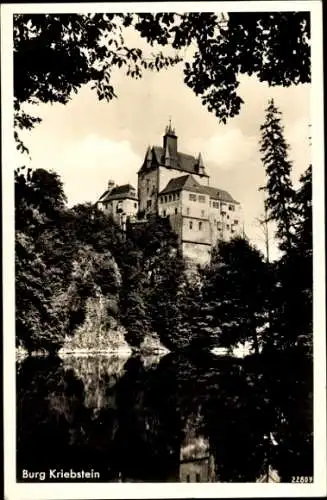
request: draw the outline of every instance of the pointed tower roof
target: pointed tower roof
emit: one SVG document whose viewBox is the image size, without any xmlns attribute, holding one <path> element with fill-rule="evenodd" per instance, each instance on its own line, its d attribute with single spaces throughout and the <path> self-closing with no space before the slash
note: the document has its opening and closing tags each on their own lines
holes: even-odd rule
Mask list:
<svg viewBox="0 0 327 500">
<path fill-rule="evenodd" d="M 198 165 L 199 167 L 203 167 L 204 169 L 204 165 L 202 156 L 201 151 L 198 156 Z"/>
<path fill-rule="evenodd" d="M 145 159 L 147 160 L 151 160 L 152 158 L 152 151 L 150 146 L 149 144 L 146 152 L 146 154 Z"/>
<path fill-rule="evenodd" d="M 165 134 L 167 135 L 171 135 L 175 136 L 176 135 L 175 132 L 175 128 L 172 126 L 171 117 L 169 117 L 169 122 L 168 126 L 166 126 L 165 130 Z"/>
</svg>

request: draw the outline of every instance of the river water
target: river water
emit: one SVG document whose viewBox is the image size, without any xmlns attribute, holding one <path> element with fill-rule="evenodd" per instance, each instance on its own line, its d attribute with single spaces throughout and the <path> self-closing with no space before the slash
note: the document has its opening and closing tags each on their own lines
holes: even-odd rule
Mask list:
<svg viewBox="0 0 327 500">
<path fill-rule="evenodd" d="M 244 358 L 219 357 L 199 352 L 195 354 L 169 354 L 159 359 L 155 357 L 79 356 L 67 356 L 63 359 L 57 358 L 31 357 L 17 363 L 17 481 L 36 480 L 32 473 L 53 469 L 98 472 L 87 481 L 142 482 L 290 482 L 297 480 L 311 481 L 313 473 L 312 390 L 312 362 L 299 353 Z M 47 474 L 44 481 L 64 481 Z"/>
</svg>

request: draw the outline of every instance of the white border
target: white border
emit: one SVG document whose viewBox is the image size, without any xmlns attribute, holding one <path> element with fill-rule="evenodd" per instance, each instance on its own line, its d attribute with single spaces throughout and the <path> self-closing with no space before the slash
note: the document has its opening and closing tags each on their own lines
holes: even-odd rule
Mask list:
<svg viewBox="0 0 327 500">
<path fill-rule="evenodd" d="M 236 2 L 193 2 L 185 3 L 171 2 L 162 4 L 158 2 L 144 3 L 120 3 L 10 4 L 1 6 L 2 146 L 3 187 L 2 191 L 3 209 L 3 243 L 4 367 L 4 403 L 5 499 L 10 500 L 80 499 L 135 498 L 172 498 L 267 497 L 313 497 L 326 495 L 326 404 L 325 379 L 326 375 L 325 314 L 324 180 L 323 88 L 322 23 L 322 3 L 318 0 L 308 1 L 284 1 L 266 2 L 262 1 Z M 177 483 L 149 484 L 82 483 L 38 484 L 16 483 L 15 460 L 16 456 L 15 373 L 15 350 L 14 335 L 15 329 L 14 306 L 14 189 L 13 174 L 15 166 L 13 160 L 14 156 L 12 103 L 13 99 L 12 19 L 13 13 L 105 12 L 148 12 L 148 10 L 177 12 L 194 11 L 292 11 L 311 10 L 312 54 L 312 82 L 311 103 L 312 121 L 313 208 L 314 290 L 314 464 L 315 483 L 311 484 L 262 484 L 258 483 L 232 484 L 187 484 Z"/>
</svg>

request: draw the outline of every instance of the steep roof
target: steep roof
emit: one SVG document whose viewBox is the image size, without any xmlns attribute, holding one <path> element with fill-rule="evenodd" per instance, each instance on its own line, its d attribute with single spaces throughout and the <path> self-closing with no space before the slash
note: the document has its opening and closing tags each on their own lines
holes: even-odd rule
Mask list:
<svg viewBox="0 0 327 500">
<path fill-rule="evenodd" d="M 200 185 L 194 178 L 192 175 L 188 174 L 183 176 L 171 179 L 168 183 L 166 187 L 159 194 L 163 194 L 175 191 L 186 190 L 192 190 L 196 189 L 201 186 Z"/>
<path fill-rule="evenodd" d="M 129 198 L 137 200 L 137 197 L 130 192 L 135 192 L 135 188 L 131 185 L 129 184 L 125 184 L 123 185 L 114 187 L 113 189 L 109 191 L 110 190 L 105 191 L 98 201 L 102 201 L 101 202 L 112 200 Z"/>
<path fill-rule="evenodd" d="M 226 191 L 219 188 L 208 186 L 202 186 L 205 188 L 206 192 L 210 197 L 212 199 L 216 199 L 221 201 L 232 202 L 238 204 L 240 203 L 233 199 L 231 195 Z"/>
<path fill-rule="evenodd" d="M 197 192 L 197 193 L 209 195 L 211 199 L 215 199 L 217 200 L 239 204 L 228 192 L 219 188 L 201 185 L 192 175 L 188 174 L 180 177 L 175 178 L 170 180 L 165 188 L 159 193 L 160 195 L 164 194 L 183 190 L 186 191 Z"/>
<path fill-rule="evenodd" d="M 194 156 L 179 152 L 177 152 L 177 156 L 174 160 L 174 164 L 173 168 L 181 171 L 182 172 L 186 172 L 190 174 L 199 174 L 198 170 L 199 163 L 199 159 L 196 159 Z M 151 151 L 147 151 L 145 160 L 139 172 L 147 171 L 147 162 L 151 161 L 152 164 L 165 166 L 165 151 L 163 147 L 157 146 L 153 146 L 151 150 L 152 156 L 151 160 L 149 156 Z M 205 173 L 201 175 L 205 177 L 210 177 Z M 203 166 L 203 162 L 201 157 L 202 166 Z"/>
</svg>

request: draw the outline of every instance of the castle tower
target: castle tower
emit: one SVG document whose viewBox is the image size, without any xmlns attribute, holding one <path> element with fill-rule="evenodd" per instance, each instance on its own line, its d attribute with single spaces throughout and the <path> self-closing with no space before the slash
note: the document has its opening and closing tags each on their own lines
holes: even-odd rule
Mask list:
<svg viewBox="0 0 327 500">
<path fill-rule="evenodd" d="M 205 174 L 204 173 L 204 166 L 203 159 L 201 153 L 199 153 L 197 161 L 198 163 L 197 162 L 198 172 L 201 175 Z"/>
<path fill-rule="evenodd" d="M 165 152 L 165 159 L 169 157 L 170 164 L 169 166 L 173 167 L 177 159 L 178 146 L 177 143 L 177 137 L 174 129 L 171 124 L 171 120 L 169 120 L 169 124 L 166 128 L 165 130 L 165 134 L 163 138 L 163 148 Z"/>
</svg>

